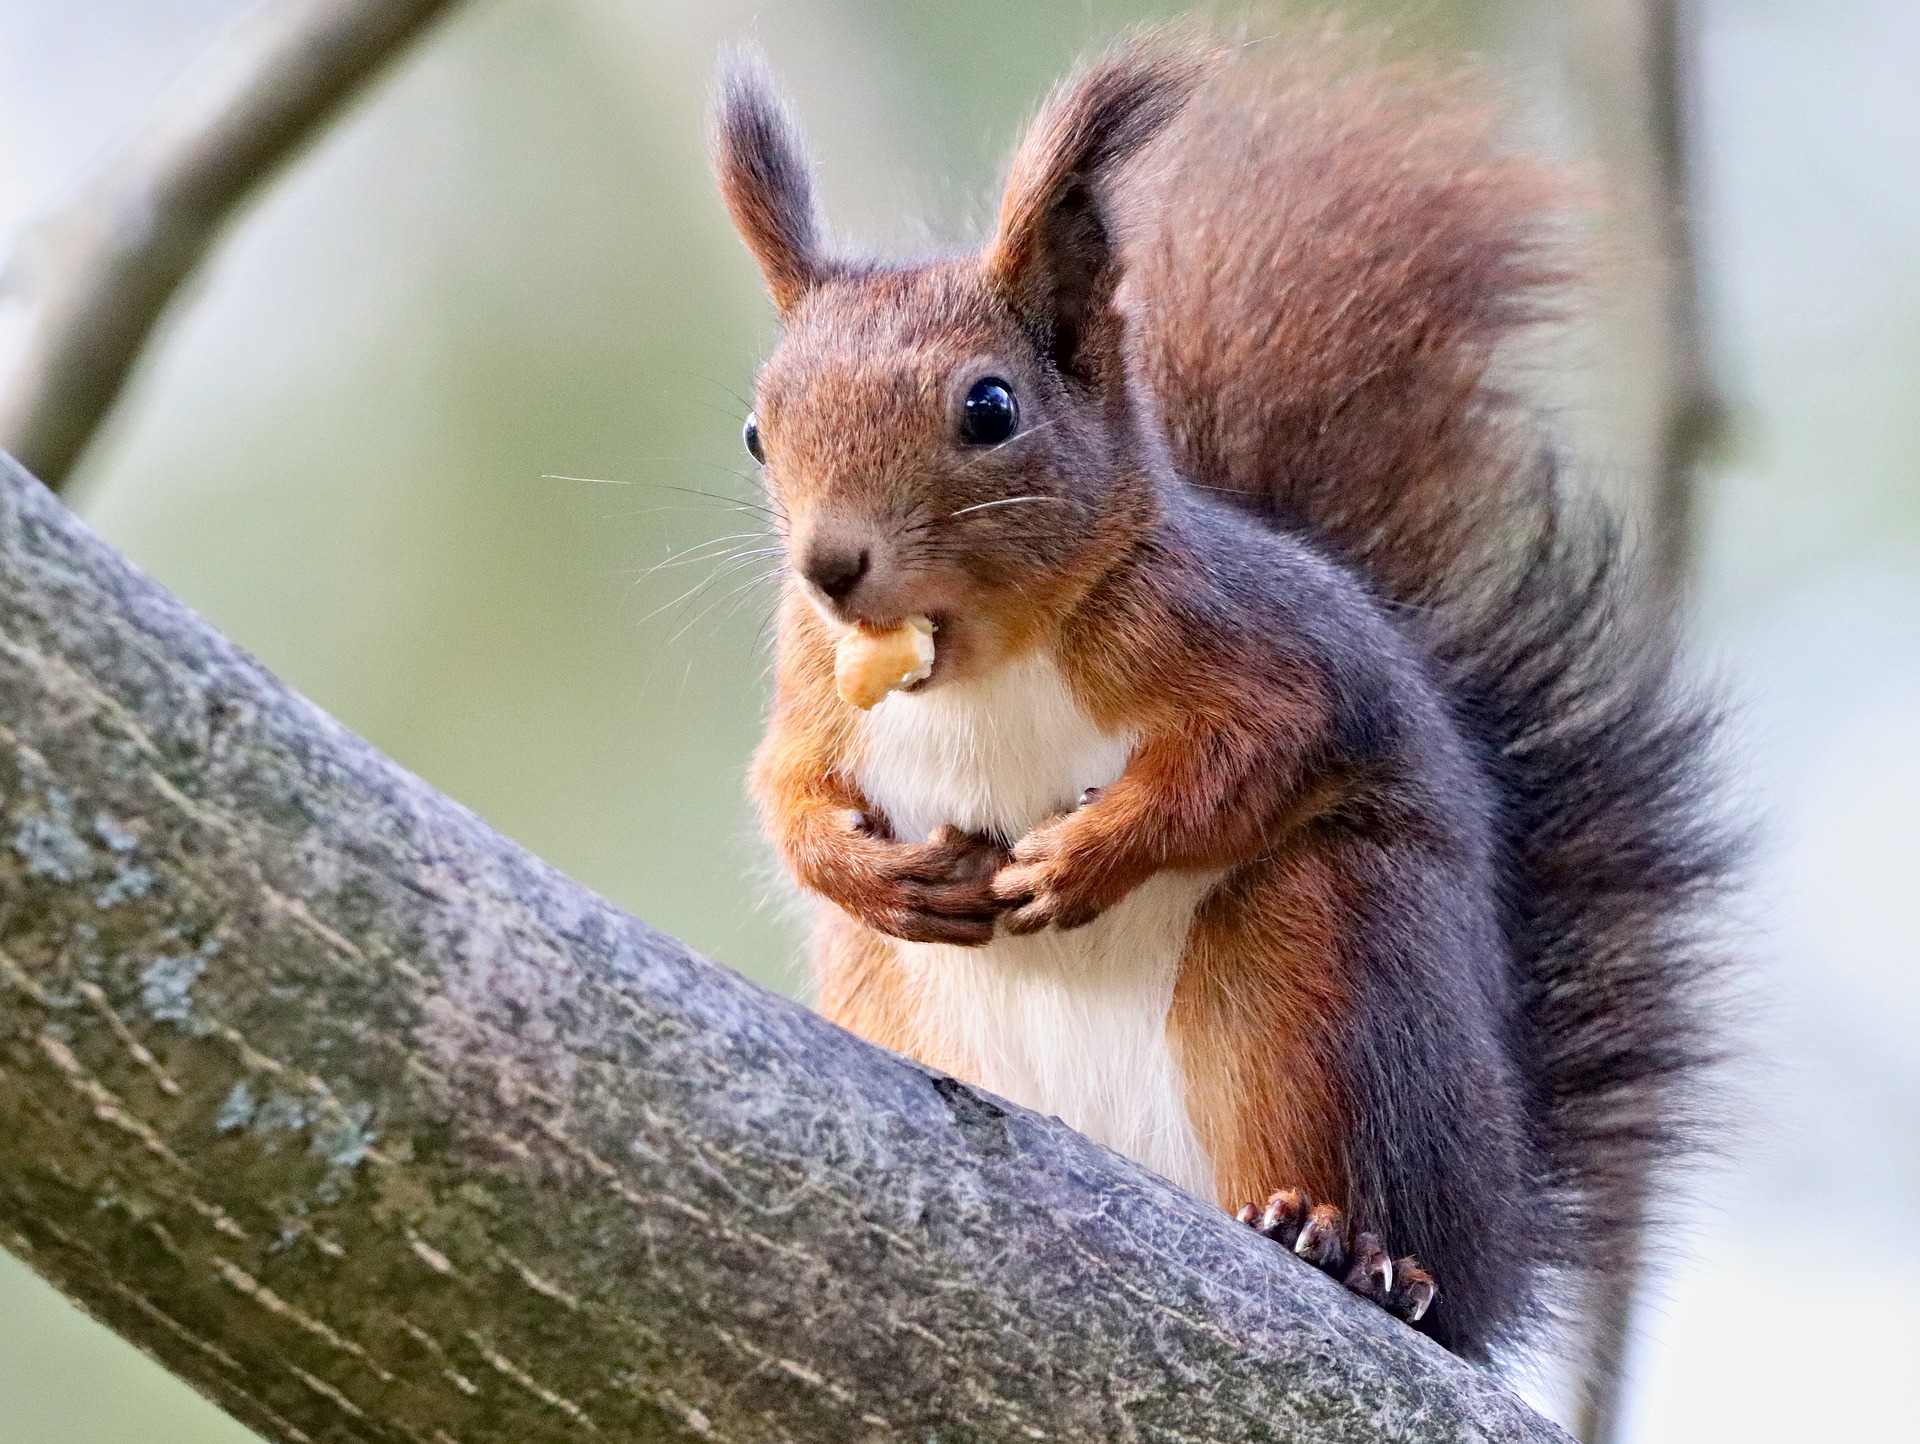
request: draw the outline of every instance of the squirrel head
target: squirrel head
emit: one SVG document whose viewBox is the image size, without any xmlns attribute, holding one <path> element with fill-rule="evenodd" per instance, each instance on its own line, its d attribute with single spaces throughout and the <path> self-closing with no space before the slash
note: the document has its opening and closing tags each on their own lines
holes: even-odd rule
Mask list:
<svg viewBox="0 0 1920 1444">
<path fill-rule="evenodd" d="M 977 255 L 902 266 L 846 259 L 823 250 L 804 149 L 757 59 L 741 56 L 723 71 L 716 111 L 716 169 L 730 214 L 763 272 L 785 333 L 759 377 L 747 438 L 781 514 L 792 580 L 834 631 L 856 622 L 881 627 L 924 614 L 940 627 L 939 675 L 969 670 L 1039 639 L 1083 598 L 1152 519 L 1149 455 L 1128 386 L 1115 293 L 1121 273 L 1110 187 L 1116 170 L 1164 128 L 1220 59 L 1217 49 L 1144 36 L 1121 46 L 1062 85 L 1045 104 L 1014 157 L 993 236 Z"/>
</svg>

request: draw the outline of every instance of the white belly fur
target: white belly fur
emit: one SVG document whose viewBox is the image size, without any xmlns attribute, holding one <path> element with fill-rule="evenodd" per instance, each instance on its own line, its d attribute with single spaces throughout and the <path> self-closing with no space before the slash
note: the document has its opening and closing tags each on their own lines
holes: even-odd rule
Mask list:
<svg viewBox="0 0 1920 1444">
<path fill-rule="evenodd" d="M 1194 910 L 1217 874 L 1161 873 L 1084 929 L 996 939 L 980 949 L 900 942 L 893 944 L 922 992 L 923 1017 L 954 1056 L 972 1061 L 971 1080 L 1022 1105 L 1051 1114 L 1205 1199 L 1215 1196 L 1213 1169 L 1189 1119 L 1182 1080 L 1166 1036 L 1166 1016 Z M 1085 788 L 1109 784 L 1123 772 L 1135 739 L 1101 732 L 1076 703 L 1052 658 L 1037 652 L 1012 661 L 988 677 L 885 698 L 865 719 L 857 781 L 901 837 L 921 838 L 945 823 L 1017 838 L 1046 817 L 1071 808 Z"/>
</svg>

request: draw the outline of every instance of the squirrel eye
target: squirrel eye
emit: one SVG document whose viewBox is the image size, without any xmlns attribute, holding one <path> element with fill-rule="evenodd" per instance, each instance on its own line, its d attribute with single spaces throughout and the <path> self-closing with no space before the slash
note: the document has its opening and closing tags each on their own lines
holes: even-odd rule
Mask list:
<svg viewBox="0 0 1920 1444">
<path fill-rule="evenodd" d="M 1005 441 L 1014 434 L 1018 425 L 1018 405 L 1008 383 L 998 377 L 987 377 L 975 383 L 965 397 L 959 429 L 962 440 L 971 445 L 992 445 Z"/>
<path fill-rule="evenodd" d="M 764 465 L 766 458 L 755 413 L 750 412 L 743 427 L 743 439 L 745 447 L 756 463 Z"/>
</svg>

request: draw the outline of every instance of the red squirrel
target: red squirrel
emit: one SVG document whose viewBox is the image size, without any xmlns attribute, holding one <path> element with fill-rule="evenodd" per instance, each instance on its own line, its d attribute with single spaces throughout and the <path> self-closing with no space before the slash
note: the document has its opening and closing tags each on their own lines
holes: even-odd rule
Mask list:
<svg viewBox="0 0 1920 1444">
<path fill-rule="evenodd" d="M 1240 1217 L 1464 1356 L 1481 1360 L 1540 1321 L 1551 1283 L 1625 1258 L 1648 1173 L 1683 1139 L 1684 1085 L 1703 1056 L 1699 911 L 1729 862 L 1706 791 L 1714 719 L 1677 681 L 1670 621 L 1641 595 L 1609 519 L 1570 494 L 1527 408 L 1489 375 L 1500 343 L 1550 312 L 1567 278 L 1554 238 L 1562 183 L 1546 164 L 1500 148 L 1491 115 L 1451 81 L 1404 64 L 1362 68 L 1333 40 L 1237 49 L 1161 34 L 1134 36 L 1060 85 L 1017 147 L 992 235 L 979 252 L 904 264 L 843 254 L 822 239 L 801 142 L 757 61 L 725 70 L 716 109 L 716 166 L 727 207 L 765 277 L 784 335 L 758 377 L 745 443 L 763 471 L 786 551 L 772 715 L 751 779 L 770 839 L 818 908 L 814 958 L 820 1011 L 860 1035 L 1064 1121 L 1203 1197 Z M 836 644 L 853 629 L 895 629 L 912 618 L 932 625 L 932 669 L 862 711 L 835 691 Z"/>
</svg>

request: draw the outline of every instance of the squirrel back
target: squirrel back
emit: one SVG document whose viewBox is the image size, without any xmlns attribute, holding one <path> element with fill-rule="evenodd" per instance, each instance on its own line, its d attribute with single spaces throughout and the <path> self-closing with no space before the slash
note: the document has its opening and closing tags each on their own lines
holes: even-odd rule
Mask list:
<svg viewBox="0 0 1920 1444">
<path fill-rule="evenodd" d="M 1298 45 L 1274 41 L 1202 89 L 1115 189 L 1126 266 L 1119 295 L 1136 389 L 1155 407 L 1180 474 L 1341 559 L 1370 583 L 1434 660 L 1443 687 L 1494 782 L 1506 933 L 1520 1009 L 1512 1049 L 1531 1089 L 1535 1143 L 1546 1166 L 1543 1257 L 1574 1270 L 1633 1268 L 1651 1172 L 1694 1146 L 1692 1085 L 1716 1053 L 1704 1010 L 1717 959 L 1703 918 L 1736 861 L 1738 844 L 1712 806 L 1716 710 L 1678 676 L 1675 619 L 1638 577 L 1617 522 L 1598 501 L 1571 493 L 1530 409 L 1493 377 L 1502 344 L 1558 313 L 1573 275 L 1560 235 L 1571 187 L 1547 162 L 1500 148 L 1495 109 L 1472 98 L 1461 78 L 1375 60 L 1330 31 Z"/>
</svg>

